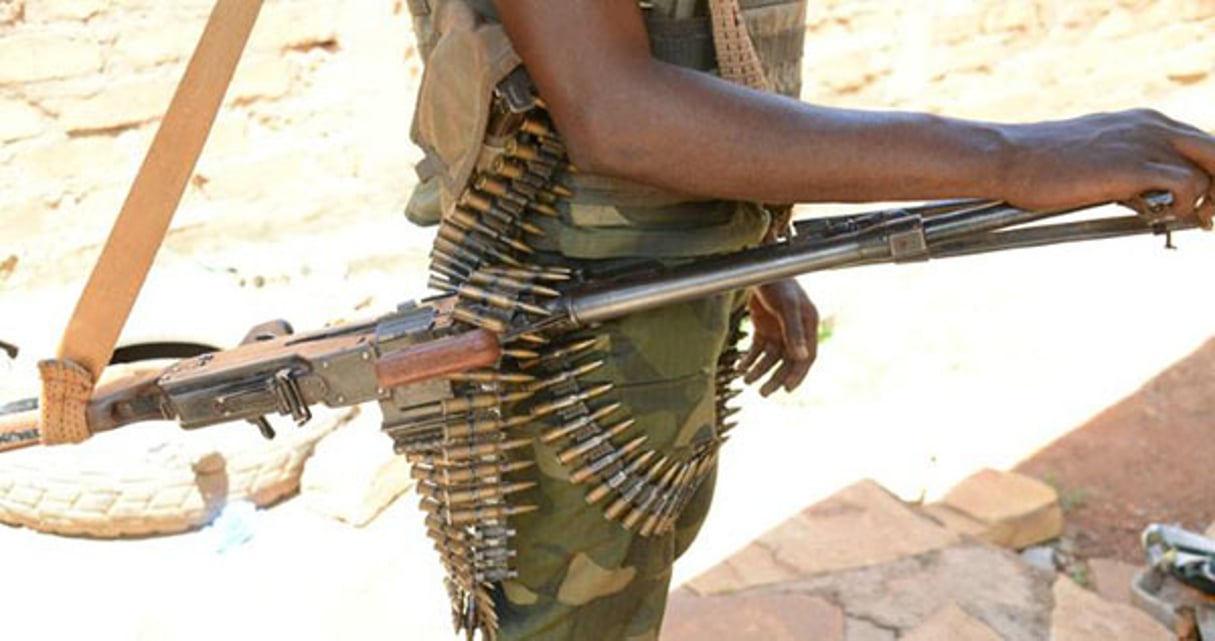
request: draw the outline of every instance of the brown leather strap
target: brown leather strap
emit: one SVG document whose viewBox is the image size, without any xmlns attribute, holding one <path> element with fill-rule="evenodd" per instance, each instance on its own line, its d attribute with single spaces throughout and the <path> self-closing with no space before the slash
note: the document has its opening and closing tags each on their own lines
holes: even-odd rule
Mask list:
<svg viewBox="0 0 1215 641">
<path fill-rule="evenodd" d="M 89 436 L 84 411 L 94 385 L 108 361 L 191 176 L 261 6 L 263 0 L 218 0 L 124 203 L 65 330 L 55 360 L 40 363 L 43 381 L 40 412 L 42 441 L 47 444 L 82 441 Z"/>
<path fill-rule="evenodd" d="M 196 163 L 262 3 L 261 0 L 218 0 L 166 113 L 74 311 L 58 349 L 57 358 L 76 361 L 96 378 L 106 365 L 168 227 Z"/>
</svg>

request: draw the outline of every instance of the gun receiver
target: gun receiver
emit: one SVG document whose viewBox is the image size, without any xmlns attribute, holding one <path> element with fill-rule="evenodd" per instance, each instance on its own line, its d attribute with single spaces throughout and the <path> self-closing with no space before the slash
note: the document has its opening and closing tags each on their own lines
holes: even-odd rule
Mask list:
<svg viewBox="0 0 1215 641">
<path fill-rule="evenodd" d="M 181 360 L 165 369 L 117 381 L 99 388 L 88 406 L 87 421 L 92 433 L 146 420 L 176 420 L 187 430 L 235 420 L 251 421 L 267 436 L 274 436 L 266 416 L 290 416 L 298 425 L 309 421 L 311 405 L 344 406 L 379 400 L 387 428 L 419 419 L 441 421 L 445 401 L 453 397 L 448 377 L 495 364 L 503 354 L 500 341 L 559 327 L 584 326 L 636 312 L 820 270 L 890 262 L 898 263 L 1139 234 L 1166 234 L 1194 227 L 1193 223 L 1168 219 L 1152 221 L 1139 216 L 1108 217 L 1074 222 L 1026 225 L 1077 211 L 1033 212 L 990 201 L 966 200 L 797 222 L 791 239 L 722 256 L 694 260 L 669 270 L 646 265 L 601 280 L 573 277 L 542 310 L 548 314 L 538 322 L 517 309 L 509 320 L 494 323 L 500 331 L 460 329 L 456 295 L 405 303 L 395 311 L 372 321 L 338 326 L 303 334 L 292 334 L 284 324 L 254 328 L 240 347 Z M 0 451 L 38 443 L 37 414 L 26 405 L 0 406 Z M 1169 195 L 1148 195 L 1149 206 L 1168 202 Z"/>
</svg>

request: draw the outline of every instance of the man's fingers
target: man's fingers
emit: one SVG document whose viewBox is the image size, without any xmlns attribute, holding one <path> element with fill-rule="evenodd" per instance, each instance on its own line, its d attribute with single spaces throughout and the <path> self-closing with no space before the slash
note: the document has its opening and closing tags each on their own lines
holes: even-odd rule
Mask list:
<svg viewBox="0 0 1215 641">
<path fill-rule="evenodd" d="M 1177 152 L 1202 169 L 1208 176 L 1215 175 L 1215 137 L 1201 132 L 1181 135 L 1174 140 L 1173 146 Z"/>
<path fill-rule="evenodd" d="M 1194 215 L 1195 206 L 1201 196 L 1211 190 L 1211 177 L 1200 169 L 1184 161 L 1179 161 L 1180 164 L 1151 162 L 1146 167 L 1153 175 L 1156 188 L 1170 192 L 1174 197 L 1170 212 L 1179 217 L 1190 217 Z M 1151 217 L 1152 212 L 1140 212 Z"/>
<path fill-rule="evenodd" d="M 750 384 L 759 379 L 781 360 L 782 351 L 779 347 L 772 343 L 766 343 L 762 349 L 762 358 L 756 364 L 746 371 L 744 378 L 744 383 Z"/>
<path fill-rule="evenodd" d="M 1200 226 L 1205 230 L 1211 231 L 1215 224 L 1215 191 L 1206 193 L 1195 213 L 1196 217 Z"/>
<path fill-rule="evenodd" d="M 790 363 L 788 374 L 784 378 L 784 385 L 786 392 L 791 392 L 801 385 L 810 369 L 813 362 L 812 360 L 801 360 Z"/>
<path fill-rule="evenodd" d="M 801 315 L 804 335 L 811 338 L 807 341 L 808 348 L 804 360 L 807 361 L 806 367 L 808 368 L 817 359 L 818 339 L 818 330 L 820 319 L 818 311 L 812 302 L 807 299 Z"/>
<path fill-rule="evenodd" d="M 796 360 L 803 360 L 810 357 L 810 350 L 807 344 L 807 338 L 802 316 L 802 308 L 798 301 L 792 301 L 781 307 L 780 325 L 785 345 L 791 356 Z"/>
<path fill-rule="evenodd" d="M 760 390 L 760 396 L 766 397 L 781 388 L 785 383 L 791 373 L 792 365 L 791 361 L 786 360 L 781 365 L 764 384 Z"/>
<path fill-rule="evenodd" d="M 747 371 L 762 353 L 762 341 L 756 336 L 749 348 L 745 353 L 737 366 L 738 371 Z"/>
</svg>

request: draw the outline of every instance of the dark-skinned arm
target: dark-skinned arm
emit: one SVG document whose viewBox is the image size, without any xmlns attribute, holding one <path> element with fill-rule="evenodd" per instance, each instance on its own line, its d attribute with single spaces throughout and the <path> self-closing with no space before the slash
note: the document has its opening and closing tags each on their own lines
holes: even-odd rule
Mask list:
<svg viewBox="0 0 1215 641">
<path fill-rule="evenodd" d="M 824 108 L 744 88 L 710 76 L 653 60 L 637 3 L 632 0 L 498 0 L 498 10 L 509 35 L 533 77 L 567 143 L 573 162 L 585 171 L 617 176 L 700 196 L 771 202 L 910 200 L 955 197 L 998 198 L 1028 208 L 1055 208 L 1109 200 L 1130 200 L 1149 190 L 1167 190 L 1177 195 L 1178 215 L 1193 215 L 1194 203 L 1205 200 L 1199 217 L 1207 223 L 1215 206 L 1211 183 L 1215 167 L 1215 138 L 1146 109 L 1063 121 L 1013 125 L 966 121 L 924 114 Z"/>
</svg>

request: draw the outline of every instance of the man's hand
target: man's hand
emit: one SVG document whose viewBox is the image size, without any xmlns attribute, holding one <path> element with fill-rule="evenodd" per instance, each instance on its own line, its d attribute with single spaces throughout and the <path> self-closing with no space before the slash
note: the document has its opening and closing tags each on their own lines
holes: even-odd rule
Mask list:
<svg viewBox="0 0 1215 641">
<path fill-rule="evenodd" d="M 802 382 L 817 355 L 817 332 L 819 317 L 817 310 L 797 281 L 786 279 L 755 287 L 748 304 L 754 329 L 751 348 L 743 358 L 739 366 L 744 373 L 744 382 L 750 384 L 762 377 L 774 367 L 780 365 L 759 390 L 765 397 L 783 386 L 786 391 L 792 391 Z"/>
<path fill-rule="evenodd" d="M 1183 218 L 1194 218 L 1204 229 L 1211 229 L 1215 209 L 1215 138 L 1200 130 L 1150 110 L 1133 110 L 1123 112 L 1098 114 L 1062 121 L 1003 126 L 1011 151 L 1003 195 L 1012 204 L 1030 209 L 1051 209 L 1102 201 L 1122 201 L 1147 214 L 1139 196 L 1151 191 L 1167 191 L 1174 195 L 1174 204 L 1163 214 Z"/>
</svg>

